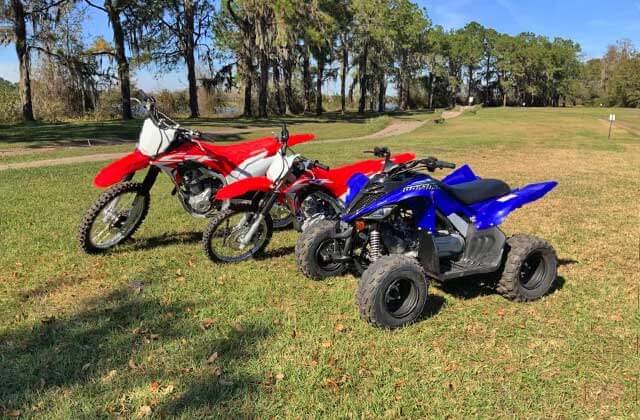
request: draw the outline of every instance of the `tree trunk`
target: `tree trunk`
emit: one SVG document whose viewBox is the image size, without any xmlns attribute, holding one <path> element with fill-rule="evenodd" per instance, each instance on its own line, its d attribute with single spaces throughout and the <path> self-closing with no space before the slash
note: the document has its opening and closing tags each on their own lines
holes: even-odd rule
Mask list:
<svg viewBox="0 0 640 420">
<path fill-rule="evenodd" d="M 485 99 L 484 101 L 486 105 L 490 105 L 490 97 L 489 99 L 490 94 L 490 90 L 489 86 L 490 80 L 490 68 L 491 56 L 487 56 L 486 59 L 487 60 L 485 80 L 486 84 L 485 91 Z"/>
<path fill-rule="evenodd" d="M 323 58 L 321 56 L 317 61 L 316 87 L 316 105 L 315 109 L 316 115 L 320 115 L 323 113 L 322 104 L 322 93 L 323 75 L 325 63 Z"/>
<path fill-rule="evenodd" d="M 368 47 L 369 49 L 368 43 L 365 43 L 364 48 L 362 54 L 360 58 L 359 69 L 359 74 L 360 78 L 359 82 L 360 86 L 360 95 L 358 111 L 359 114 L 363 114 L 365 112 L 366 104 L 367 75 Z"/>
<path fill-rule="evenodd" d="M 348 60 L 349 52 L 343 37 L 342 53 L 341 78 L 341 112 L 343 116 L 346 111 L 346 79 L 348 68 Z"/>
<path fill-rule="evenodd" d="M 283 63 L 283 68 L 285 88 L 285 97 L 286 105 L 291 113 L 297 113 L 297 108 L 295 104 L 293 90 L 292 82 L 293 72 L 293 64 L 291 58 L 287 57 Z"/>
<path fill-rule="evenodd" d="M 407 91 L 407 87 L 405 74 L 407 55 L 405 51 L 402 52 L 402 57 L 400 65 L 399 84 L 398 92 L 399 96 L 400 108 L 403 111 L 407 109 L 408 104 Z"/>
<path fill-rule="evenodd" d="M 311 85 L 310 62 L 309 51 L 306 45 L 302 53 L 303 63 L 302 67 L 303 77 L 303 82 L 304 108 L 305 113 L 311 111 Z"/>
<path fill-rule="evenodd" d="M 469 66 L 468 69 L 468 91 L 467 100 L 465 105 L 470 105 L 470 99 L 472 94 L 472 90 L 473 70 L 473 66 Z"/>
<path fill-rule="evenodd" d="M 433 88 L 434 76 L 432 72 L 429 73 L 428 86 L 428 107 L 429 109 L 433 109 L 433 96 L 434 98 L 433 92 Z"/>
<path fill-rule="evenodd" d="M 189 97 L 190 117 L 195 118 L 199 117 L 199 112 L 197 92 L 197 85 L 195 63 L 195 51 L 194 28 L 195 14 L 194 5 L 191 0 L 185 0 L 184 4 L 185 12 L 184 36 L 186 41 L 184 46 L 185 60 L 187 68 L 188 77 Z"/>
<path fill-rule="evenodd" d="M 269 65 L 269 60 L 266 52 L 262 51 L 260 54 L 260 73 L 259 96 L 259 116 L 262 118 L 266 118 L 268 115 L 268 87 Z"/>
<path fill-rule="evenodd" d="M 252 74 L 251 73 L 244 75 L 244 101 L 243 116 L 248 117 L 253 117 L 252 106 L 252 87 L 253 83 Z"/>
<path fill-rule="evenodd" d="M 19 62 L 19 89 L 23 120 L 30 121 L 34 120 L 31 90 L 29 49 L 27 43 L 26 24 L 24 8 L 20 0 L 12 0 L 14 19 L 14 27 L 16 50 Z"/>
<path fill-rule="evenodd" d="M 386 83 L 385 79 L 384 74 L 381 74 L 378 81 L 378 112 L 382 113 L 385 112 L 386 108 Z"/>
<path fill-rule="evenodd" d="M 120 19 L 120 11 L 116 9 L 112 2 L 110 1 L 105 3 L 114 38 L 115 56 L 118 68 L 118 76 L 120 84 L 120 88 L 122 109 L 122 120 L 128 120 L 132 118 L 132 114 L 130 98 L 131 97 L 130 86 L 130 72 L 128 60 L 126 56 L 125 43 L 125 38 L 124 33 Z"/>
<path fill-rule="evenodd" d="M 273 66 L 273 80 L 275 96 L 276 103 L 278 115 L 284 115 L 286 111 L 285 104 L 282 98 L 281 84 L 280 79 L 280 70 L 278 61 L 274 59 Z"/>
</svg>

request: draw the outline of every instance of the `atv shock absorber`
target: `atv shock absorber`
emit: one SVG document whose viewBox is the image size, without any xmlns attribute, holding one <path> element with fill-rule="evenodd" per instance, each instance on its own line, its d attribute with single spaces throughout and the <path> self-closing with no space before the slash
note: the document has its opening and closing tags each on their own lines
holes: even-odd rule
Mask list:
<svg viewBox="0 0 640 420">
<path fill-rule="evenodd" d="M 380 232 L 376 229 L 372 229 L 370 232 L 370 238 L 369 242 L 370 246 L 370 258 L 371 262 L 374 262 L 382 256 L 382 246 Z"/>
</svg>

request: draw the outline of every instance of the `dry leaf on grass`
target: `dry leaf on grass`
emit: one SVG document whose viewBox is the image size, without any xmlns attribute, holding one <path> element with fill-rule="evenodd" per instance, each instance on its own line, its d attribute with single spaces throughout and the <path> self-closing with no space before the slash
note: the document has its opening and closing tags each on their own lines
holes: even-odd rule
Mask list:
<svg viewBox="0 0 640 420">
<path fill-rule="evenodd" d="M 150 391 L 155 393 L 156 392 L 159 390 L 160 386 L 160 384 L 156 381 L 152 381 L 149 385 Z"/>
<path fill-rule="evenodd" d="M 231 321 L 230 325 L 235 331 L 241 333 L 245 331 L 241 324 L 238 322 L 234 322 L 236 321 L 232 322 Z"/>
<path fill-rule="evenodd" d="M 210 318 L 206 317 L 208 318 L 204 318 L 201 323 L 201 328 L 204 330 L 206 330 L 210 328 L 214 323 L 215 322 L 214 319 Z"/>
<path fill-rule="evenodd" d="M 339 323 L 337 325 L 336 323 L 335 330 L 337 332 L 346 332 L 347 330 L 347 329 L 343 324 Z"/>
<path fill-rule="evenodd" d="M 333 344 L 331 340 L 327 340 L 323 342 L 322 345 L 325 348 L 330 348 L 332 345 Z"/>
<path fill-rule="evenodd" d="M 21 411 L 19 410 L 7 410 L 5 413 L 8 417 L 15 418 L 19 417 L 21 415 Z"/>
<path fill-rule="evenodd" d="M 147 405 L 144 405 L 140 407 L 138 411 L 138 416 L 141 417 L 145 417 L 151 415 L 152 411 L 151 407 Z"/>
<path fill-rule="evenodd" d="M 275 376 L 276 380 L 278 380 L 279 381 L 284 379 L 285 377 L 286 376 L 282 373 L 277 373 Z"/>
<path fill-rule="evenodd" d="M 497 315 L 501 318 L 505 318 L 504 317 L 506 313 L 505 309 L 502 308 L 497 311 Z"/>
<path fill-rule="evenodd" d="M 112 370 L 110 371 L 102 377 L 102 382 L 104 383 L 108 382 L 116 376 L 117 372 L 116 370 Z"/>
<path fill-rule="evenodd" d="M 130 359 L 128 363 L 129 368 L 133 370 L 138 370 L 142 369 L 142 366 L 137 364 L 133 359 Z"/>
<path fill-rule="evenodd" d="M 219 356 L 217 352 L 215 352 L 209 356 L 207 360 L 207 363 L 210 364 L 214 363 L 218 358 Z"/>
<path fill-rule="evenodd" d="M 615 322 L 621 322 L 623 321 L 623 317 L 619 314 L 614 314 L 610 316 L 610 319 Z"/>
</svg>

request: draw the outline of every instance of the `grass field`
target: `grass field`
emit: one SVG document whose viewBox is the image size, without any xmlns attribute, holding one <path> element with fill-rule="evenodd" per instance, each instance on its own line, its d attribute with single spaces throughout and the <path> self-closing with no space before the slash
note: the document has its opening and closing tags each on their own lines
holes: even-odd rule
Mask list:
<svg viewBox="0 0 640 420">
<path fill-rule="evenodd" d="M 352 275 L 317 283 L 304 279 L 296 270 L 293 251 L 295 232 L 277 232 L 264 259 L 231 266 L 214 265 L 203 256 L 199 241 L 204 222 L 185 215 L 164 179 L 155 187 L 149 216 L 132 242 L 105 256 L 90 257 L 77 252 L 74 232 L 83 213 L 99 194 L 90 184 L 101 163 L 0 172 L 0 413 L 25 417 L 88 418 L 114 416 L 239 417 L 545 417 L 560 418 L 639 417 L 638 386 L 640 359 L 638 352 L 640 278 L 638 274 L 640 178 L 640 110 L 616 110 L 619 121 L 612 140 L 607 140 L 609 109 L 569 109 L 482 109 L 439 125 L 427 124 L 412 133 L 390 139 L 303 145 L 296 150 L 334 165 L 364 158 L 361 152 L 377 144 L 472 166 L 480 176 L 505 179 L 512 186 L 554 178 L 560 185 L 542 200 L 513 213 L 503 227 L 507 234 L 520 232 L 543 236 L 555 246 L 560 259 L 558 286 L 550 296 L 530 304 L 512 303 L 466 279 L 430 288 L 429 314 L 416 325 L 393 332 L 378 330 L 360 321 L 353 296 L 358 282 Z M 327 131 L 357 132 L 353 122 L 324 123 Z"/>
</svg>

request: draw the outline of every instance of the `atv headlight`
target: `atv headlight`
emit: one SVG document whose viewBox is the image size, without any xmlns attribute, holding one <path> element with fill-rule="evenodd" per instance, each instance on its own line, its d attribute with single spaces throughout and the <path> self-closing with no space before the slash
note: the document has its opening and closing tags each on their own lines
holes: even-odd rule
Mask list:
<svg viewBox="0 0 640 420">
<path fill-rule="evenodd" d="M 363 219 L 372 220 L 381 220 L 389 216 L 395 208 L 397 206 L 393 205 L 392 206 L 388 206 L 380 208 L 362 217 Z"/>
</svg>

